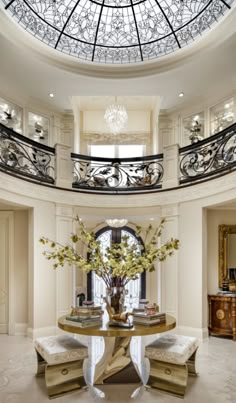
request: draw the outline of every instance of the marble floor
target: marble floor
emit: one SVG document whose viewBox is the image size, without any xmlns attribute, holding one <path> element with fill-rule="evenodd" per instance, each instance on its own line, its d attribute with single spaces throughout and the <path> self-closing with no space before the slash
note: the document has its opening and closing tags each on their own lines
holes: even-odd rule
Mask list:
<svg viewBox="0 0 236 403">
<path fill-rule="evenodd" d="M 160 403 L 170 403 L 183 401 L 187 403 L 236 403 L 236 343 L 229 339 L 211 337 L 201 343 L 197 355 L 197 365 L 198 377 L 189 377 L 188 387 L 184 399 L 164 394 L 156 390 L 146 390 L 144 386 L 134 385 L 100 385 L 96 387 L 89 385 L 87 390 L 78 391 L 56 398 L 57 403 L 75 403 L 80 402 L 84 403 L 99 402 L 103 403 L 110 402 L 116 403 L 121 402 Z M 49 401 L 43 377 L 35 377 L 36 367 L 36 358 L 32 341 L 24 336 L 14 336 L 0 335 L 0 403 L 43 403 Z M 144 383 L 148 372 L 148 361 L 143 359 L 144 343 L 151 341 L 140 338 L 135 338 L 132 348 L 132 354 L 142 374 Z M 91 349 L 95 352 L 94 360 L 98 360 L 100 353 L 98 348 L 102 349 L 102 338 L 93 338 Z M 87 361 L 85 365 L 85 375 L 87 382 L 91 384 L 93 362 Z M 91 344 L 91 340 L 84 337 L 83 343 Z"/>
</svg>

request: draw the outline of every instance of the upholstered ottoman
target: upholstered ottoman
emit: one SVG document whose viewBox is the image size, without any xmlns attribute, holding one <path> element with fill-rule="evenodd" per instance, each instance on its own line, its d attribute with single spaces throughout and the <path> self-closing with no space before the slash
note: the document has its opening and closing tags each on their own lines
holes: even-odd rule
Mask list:
<svg viewBox="0 0 236 403">
<path fill-rule="evenodd" d="M 145 356 L 150 360 L 150 374 L 147 383 L 148 386 L 176 395 L 180 397 L 184 397 L 188 378 L 188 374 L 196 375 L 195 364 L 195 357 L 198 346 L 198 342 L 196 338 L 171 334 L 167 334 L 160 337 L 145 348 Z"/>
<path fill-rule="evenodd" d="M 37 375 L 45 374 L 45 379 L 49 397 L 52 398 L 65 393 L 81 388 L 86 385 L 83 373 L 83 362 L 86 357 L 88 357 L 88 348 L 71 336 L 67 335 L 60 335 L 58 336 L 42 337 L 35 339 L 35 348 L 37 355 L 38 366 Z"/>
</svg>

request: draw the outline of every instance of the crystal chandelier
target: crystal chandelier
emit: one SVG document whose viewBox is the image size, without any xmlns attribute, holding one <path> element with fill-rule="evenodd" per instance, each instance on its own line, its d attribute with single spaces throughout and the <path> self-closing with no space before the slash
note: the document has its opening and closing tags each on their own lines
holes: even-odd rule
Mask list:
<svg viewBox="0 0 236 403">
<path fill-rule="evenodd" d="M 105 220 L 107 224 L 111 227 L 116 228 L 120 228 L 124 226 L 128 223 L 128 220 L 126 219 L 107 219 Z"/>
<path fill-rule="evenodd" d="M 113 134 L 117 134 L 121 132 L 125 127 L 127 123 L 128 119 L 128 115 L 124 106 L 120 104 L 117 103 L 117 99 L 115 99 L 115 103 L 112 104 L 108 106 L 105 112 L 104 117 L 105 120 L 110 130 Z"/>
</svg>

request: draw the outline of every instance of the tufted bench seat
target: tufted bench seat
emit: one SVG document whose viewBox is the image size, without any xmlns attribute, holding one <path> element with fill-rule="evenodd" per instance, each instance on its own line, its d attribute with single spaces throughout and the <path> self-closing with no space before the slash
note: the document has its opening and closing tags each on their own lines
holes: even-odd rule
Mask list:
<svg viewBox="0 0 236 403">
<path fill-rule="evenodd" d="M 148 386 L 170 393 L 174 394 L 180 397 L 184 397 L 188 378 L 188 374 L 196 375 L 195 364 L 195 358 L 198 345 L 198 340 L 194 337 L 190 337 L 172 334 L 167 334 L 160 337 L 150 344 L 145 347 L 145 356 L 150 360 L 150 374 L 147 383 Z"/>
<path fill-rule="evenodd" d="M 83 373 L 83 362 L 86 357 L 88 357 L 88 348 L 71 336 L 67 335 L 61 335 L 57 336 L 41 337 L 35 340 L 35 348 L 37 355 L 38 366 L 37 375 L 45 374 L 45 379 L 49 397 L 51 398 L 81 388 L 86 385 Z"/>
</svg>

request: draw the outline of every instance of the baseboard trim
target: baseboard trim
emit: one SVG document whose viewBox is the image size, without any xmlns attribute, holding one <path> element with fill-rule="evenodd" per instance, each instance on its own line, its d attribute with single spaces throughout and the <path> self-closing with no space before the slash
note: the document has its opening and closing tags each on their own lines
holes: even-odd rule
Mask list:
<svg viewBox="0 0 236 403">
<path fill-rule="evenodd" d="M 175 333 L 182 335 L 191 336 L 195 337 L 200 340 L 202 340 L 208 338 L 208 328 L 194 328 L 186 326 L 177 326 L 174 330 Z"/>
<path fill-rule="evenodd" d="M 41 337 L 55 335 L 58 333 L 58 328 L 55 326 L 49 326 L 51 327 L 34 328 L 36 329 L 30 328 L 28 328 L 27 331 L 27 337 L 34 340 L 35 339 L 38 337 Z"/>
<path fill-rule="evenodd" d="M 27 330 L 28 324 L 26 323 L 16 323 L 14 327 L 15 327 L 14 331 L 14 335 L 24 335 L 24 337 L 27 333 Z"/>
</svg>

